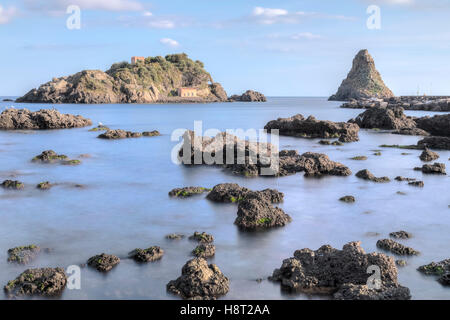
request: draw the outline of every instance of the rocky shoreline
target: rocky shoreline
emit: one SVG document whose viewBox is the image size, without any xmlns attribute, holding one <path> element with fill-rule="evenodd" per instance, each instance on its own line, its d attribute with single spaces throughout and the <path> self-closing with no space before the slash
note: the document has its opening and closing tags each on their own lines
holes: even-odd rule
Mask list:
<svg viewBox="0 0 450 320">
<path fill-rule="evenodd" d="M 359 109 L 384 108 L 402 107 L 405 110 L 444 112 L 450 112 L 450 97 L 442 96 L 401 96 L 399 97 L 393 97 L 381 99 L 374 98 L 368 99 L 353 99 L 341 105 L 341 108 Z"/>
</svg>

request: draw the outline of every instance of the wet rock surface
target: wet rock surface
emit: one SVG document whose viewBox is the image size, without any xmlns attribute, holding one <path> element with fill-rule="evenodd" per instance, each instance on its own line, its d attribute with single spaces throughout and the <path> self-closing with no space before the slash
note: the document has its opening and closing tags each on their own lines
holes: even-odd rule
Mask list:
<svg viewBox="0 0 450 320">
<path fill-rule="evenodd" d="M 378 248 L 391 252 L 398 255 L 417 255 L 420 253 L 414 249 L 403 245 L 390 239 L 381 239 L 383 240 L 378 240 L 376 244 Z"/>
<path fill-rule="evenodd" d="M 390 181 L 391 180 L 387 177 L 375 177 L 369 170 L 365 169 L 356 173 L 356 177 L 366 180 L 367 180 L 379 183 L 385 183 Z"/>
<path fill-rule="evenodd" d="M 273 206 L 269 199 L 257 193 L 251 193 L 244 198 L 238 205 L 237 217 L 234 223 L 240 227 L 246 229 L 262 229 L 274 227 L 281 227 L 292 221 L 291 217 L 285 213 L 282 209 Z"/>
<path fill-rule="evenodd" d="M 115 130 L 109 130 L 104 133 L 99 135 L 98 138 L 111 140 L 118 139 L 133 138 L 137 138 L 142 136 L 142 133 L 136 132 L 126 131 L 124 130 L 119 129 Z"/>
<path fill-rule="evenodd" d="M 360 114 L 354 119 L 349 120 L 350 123 L 356 123 L 359 127 L 369 129 L 386 129 L 390 130 L 395 129 L 412 129 L 416 127 L 416 123 L 411 117 L 407 117 L 404 113 L 402 108 L 373 108 L 367 110 Z"/>
<path fill-rule="evenodd" d="M 392 238 L 399 239 L 408 239 L 412 237 L 412 234 L 408 232 L 402 230 L 400 231 L 392 232 L 389 234 Z"/>
<path fill-rule="evenodd" d="M 65 155 L 58 155 L 55 151 L 51 150 L 45 150 L 47 151 L 43 151 L 40 155 L 35 156 L 32 160 L 34 162 L 51 163 L 60 162 L 68 159 L 69 158 Z"/>
<path fill-rule="evenodd" d="M 433 161 L 439 158 L 439 154 L 428 149 L 425 149 L 421 154 L 420 156 L 419 156 L 422 161 L 427 161 L 425 162 Z"/>
<path fill-rule="evenodd" d="M 103 253 L 102 254 L 94 256 L 88 259 L 87 264 L 91 267 L 96 269 L 101 272 L 107 272 L 109 271 L 118 264 L 120 263 L 120 259 L 116 256 Z"/>
<path fill-rule="evenodd" d="M 278 203 L 283 202 L 284 194 L 274 189 L 267 189 L 260 191 L 253 191 L 244 187 L 239 186 L 238 184 L 230 183 L 222 183 L 224 184 L 219 184 L 213 187 L 213 189 L 208 193 L 207 198 L 212 201 L 217 202 L 228 202 L 235 203 L 243 200 L 246 196 L 251 194 L 256 193 L 265 198 L 272 203 Z"/>
<path fill-rule="evenodd" d="M 211 257 L 215 255 L 215 246 L 212 244 L 204 243 L 200 243 L 192 252 L 193 255 L 197 257 L 206 258 L 207 258 Z"/>
<path fill-rule="evenodd" d="M 278 118 L 277 120 L 273 120 L 267 123 L 264 128 L 268 130 L 269 132 L 274 129 L 278 129 L 280 135 L 310 138 L 339 138 L 339 141 L 344 142 L 351 142 L 360 140 L 358 134 L 360 128 L 356 125 L 351 123 L 316 120 L 314 116 L 310 116 L 306 119 L 300 114 L 298 114 L 289 118 Z"/>
<path fill-rule="evenodd" d="M 33 245 L 29 245 L 27 246 L 22 246 L 9 249 L 7 253 L 8 253 L 8 257 L 7 261 L 12 263 L 23 264 L 27 264 L 34 260 L 39 254 L 41 250 L 39 246 Z"/>
<path fill-rule="evenodd" d="M 138 248 L 132 251 L 128 254 L 128 256 L 138 262 L 151 262 L 159 260 L 163 257 L 165 251 L 158 246 L 153 246 L 146 249 L 142 249 Z"/>
<path fill-rule="evenodd" d="M 431 262 L 430 264 L 426 265 L 420 266 L 417 270 L 427 275 L 431 275 L 438 276 L 438 280 L 442 285 L 446 286 L 450 286 L 450 259 L 446 259 L 438 262 Z"/>
<path fill-rule="evenodd" d="M 266 102 L 267 98 L 261 93 L 256 91 L 251 90 L 247 90 L 246 92 L 241 95 L 233 95 L 228 99 L 231 101 L 250 102 Z"/>
<path fill-rule="evenodd" d="M 62 114 L 55 109 L 43 109 L 33 112 L 27 109 L 14 109 L 10 108 L 3 111 L 0 115 L 0 129 L 7 130 L 21 129 L 24 130 L 53 129 L 59 129 L 83 127 L 92 125 L 91 120 L 82 117 L 78 115 L 76 116 L 68 114 Z"/>
<path fill-rule="evenodd" d="M 179 296 L 184 299 L 202 300 L 205 299 L 216 299 L 216 298 L 227 294 L 229 290 L 229 281 L 228 279 L 215 264 L 208 264 L 206 260 L 202 258 L 195 258 L 188 261 L 183 267 L 181 276 L 175 280 L 170 281 L 167 285 L 167 291 L 171 293 Z"/>
<path fill-rule="evenodd" d="M 204 232 L 200 232 L 202 233 L 196 231 L 193 235 L 189 237 L 190 240 L 194 240 L 199 242 L 202 243 L 211 243 L 214 241 L 214 237 L 211 235 Z"/>
<path fill-rule="evenodd" d="M 5 189 L 18 190 L 20 190 L 24 188 L 24 184 L 22 182 L 15 180 L 4 180 L 0 186 Z"/>
<path fill-rule="evenodd" d="M 358 242 L 351 242 L 343 246 L 342 251 L 325 244 L 317 250 L 305 249 L 294 251 L 294 257 L 284 260 L 281 268 L 274 270 L 271 280 L 280 282 L 283 289 L 293 292 L 300 292 L 316 294 L 326 294 L 333 295 L 337 299 L 380 299 L 381 297 L 393 299 L 409 299 L 409 290 L 399 285 L 397 278 L 397 269 L 393 258 L 381 253 L 372 253 L 366 254 Z M 367 288 L 368 268 L 373 265 L 378 266 L 381 272 L 381 288 L 377 290 Z"/>
<path fill-rule="evenodd" d="M 426 174 L 439 174 L 446 175 L 446 168 L 445 164 L 441 163 L 435 163 L 433 164 L 426 164 L 421 167 L 418 167 L 414 168 L 414 170 L 421 171 Z"/>
<path fill-rule="evenodd" d="M 190 186 L 192 187 L 175 188 L 169 192 L 169 196 L 174 197 L 185 198 L 190 197 L 196 195 L 202 194 L 202 193 L 210 191 L 211 189 L 206 188 L 202 187 L 196 187 Z"/>
<path fill-rule="evenodd" d="M 67 278 L 64 269 L 60 268 L 39 268 L 35 269 L 27 269 L 14 280 L 8 282 L 4 289 L 7 294 L 11 296 L 23 296 L 25 295 L 30 296 L 34 295 L 45 296 L 58 296 L 64 289 L 67 282 Z"/>
</svg>

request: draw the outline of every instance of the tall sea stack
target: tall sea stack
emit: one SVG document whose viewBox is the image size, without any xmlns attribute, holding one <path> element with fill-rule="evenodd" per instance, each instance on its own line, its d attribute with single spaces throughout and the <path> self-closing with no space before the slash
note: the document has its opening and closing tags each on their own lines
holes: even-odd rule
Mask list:
<svg viewBox="0 0 450 320">
<path fill-rule="evenodd" d="M 395 96 L 392 92 L 384 83 L 379 72 L 376 70 L 374 61 L 372 57 L 365 48 L 364 50 L 358 52 L 353 61 L 353 65 L 351 70 L 348 74 L 346 79 L 341 84 L 336 94 L 331 96 L 328 100 L 343 101 L 352 99 L 373 98 L 387 98 Z"/>
</svg>

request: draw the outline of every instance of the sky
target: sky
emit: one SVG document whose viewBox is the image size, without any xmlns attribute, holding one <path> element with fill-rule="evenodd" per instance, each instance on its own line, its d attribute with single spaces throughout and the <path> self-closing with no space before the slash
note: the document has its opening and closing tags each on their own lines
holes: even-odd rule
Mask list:
<svg viewBox="0 0 450 320">
<path fill-rule="evenodd" d="M 114 62 L 129 61 L 131 56 L 153 56 L 184 52 L 195 60 L 201 60 L 216 82 L 220 82 L 229 95 L 241 93 L 248 89 L 258 90 L 268 96 L 328 96 L 334 93 L 351 68 L 352 59 L 360 49 L 369 49 L 385 82 L 396 95 L 430 94 L 437 95 L 450 95 L 450 0 L 202 0 L 44 0 L 0 0 L 0 96 L 19 96 L 55 77 L 65 76 L 87 69 L 107 70 Z M 68 29 L 67 20 L 74 21 L 66 11 L 71 4 L 80 7 L 80 29 Z M 373 21 L 373 11 L 368 12 L 368 8 L 379 7 L 379 28 L 368 28 L 367 20 Z"/>
</svg>

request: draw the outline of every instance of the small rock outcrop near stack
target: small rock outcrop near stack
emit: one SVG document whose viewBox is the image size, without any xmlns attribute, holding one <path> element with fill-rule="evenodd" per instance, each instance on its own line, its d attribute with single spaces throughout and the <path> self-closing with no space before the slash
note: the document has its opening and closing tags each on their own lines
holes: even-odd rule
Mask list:
<svg viewBox="0 0 450 320">
<path fill-rule="evenodd" d="M 284 260 L 280 268 L 274 270 L 271 280 L 281 282 L 282 288 L 291 292 L 301 292 L 313 294 L 326 294 L 333 295 L 335 299 L 349 299 L 380 300 L 384 299 L 403 300 L 411 298 L 409 289 L 400 285 L 397 279 L 398 272 L 393 258 L 381 253 L 372 253 L 366 254 L 358 242 L 351 242 L 343 246 L 342 250 L 335 249 L 329 245 L 324 245 L 317 250 L 305 249 L 294 251 L 294 257 Z M 374 266 L 380 267 L 380 282 L 378 288 L 371 288 L 367 285 L 370 274 L 368 270 Z"/>
<path fill-rule="evenodd" d="M 271 130 L 275 129 L 279 130 L 280 135 L 292 136 L 310 138 L 323 138 L 327 139 L 334 138 L 339 138 L 339 141 L 344 142 L 351 142 L 359 140 L 358 133 L 359 131 L 359 127 L 353 123 L 337 122 L 317 120 L 313 116 L 309 116 L 306 120 L 300 113 L 290 118 L 278 118 L 277 120 L 273 120 L 267 123 L 264 128 L 270 132 Z"/>
<path fill-rule="evenodd" d="M 69 114 L 62 114 L 55 109 L 43 109 L 34 112 L 27 109 L 16 109 L 10 108 L 3 111 L 0 115 L 0 129 L 5 130 L 33 130 L 56 129 L 77 128 L 92 125 L 91 120 L 82 117 L 78 115 L 77 116 Z"/>
<path fill-rule="evenodd" d="M 251 90 L 247 90 L 246 92 L 241 95 L 232 95 L 229 99 L 230 101 L 249 102 L 266 102 L 267 98 L 261 93 L 256 91 Z"/>
<path fill-rule="evenodd" d="M 349 120 L 350 123 L 356 123 L 359 127 L 367 129 L 373 129 L 373 128 L 390 130 L 397 129 L 412 129 L 416 127 L 416 122 L 412 118 L 405 115 L 402 107 L 398 107 L 394 108 L 372 108 L 367 110 L 360 114 L 354 119 Z"/>
<path fill-rule="evenodd" d="M 182 275 L 175 280 L 170 281 L 167 285 L 167 291 L 171 293 L 179 296 L 184 299 L 197 300 L 206 300 L 215 299 L 228 293 L 229 289 L 229 280 L 220 270 L 217 265 L 213 264 L 208 265 L 207 261 L 203 258 L 195 258 L 189 261 L 182 267 Z"/>
<path fill-rule="evenodd" d="M 367 50 L 360 50 L 354 59 L 352 68 L 347 77 L 340 86 L 336 94 L 332 95 L 329 100 L 343 101 L 352 99 L 373 98 L 389 98 L 394 96 L 391 90 L 384 83 L 380 74 L 375 68 L 375 64 L 373 59 Z"/>
</svg>

